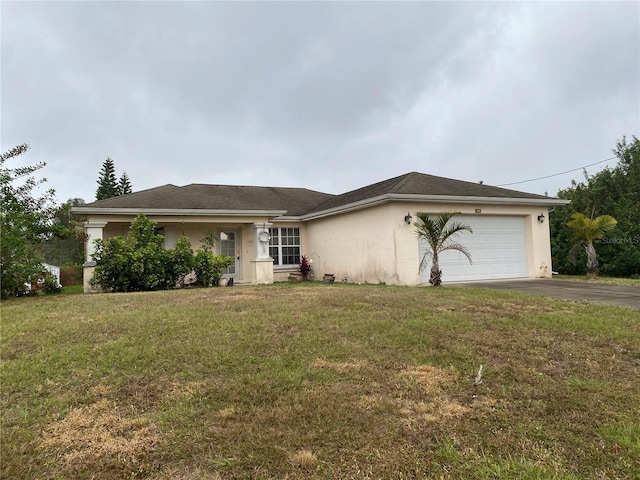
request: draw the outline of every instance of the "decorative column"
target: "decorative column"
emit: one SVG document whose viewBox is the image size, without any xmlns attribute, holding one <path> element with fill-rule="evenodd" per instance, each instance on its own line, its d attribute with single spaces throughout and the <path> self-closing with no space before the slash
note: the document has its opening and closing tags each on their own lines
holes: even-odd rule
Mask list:
<svg viewBox="0 0 640 480">
<path fill-rule="evenodd" d="M 255 256 L 252 261 L 253 267 L 253 283 L 260 284 L 269 284 L 273 283 L 273 260 L 269 255 L 269 244 L 270 238 L 269 229 L 273 223 L 253 223 L 254 233 Z"/>
<path fill-rule="evenodd" d="M 83 265 L 83 278 L 84 292 L 86 293 L 99 291 L 89 283 L 92 277 L 95 269 L 95 263 L 92 259 L 92 255 L 95 251 L 95 240 L 103 238 L 103 230 L 107 223 L 108 222 L 84 222 L 84 229 L 86 237 L 85 258 L 86 261 Z"/>
</svg>

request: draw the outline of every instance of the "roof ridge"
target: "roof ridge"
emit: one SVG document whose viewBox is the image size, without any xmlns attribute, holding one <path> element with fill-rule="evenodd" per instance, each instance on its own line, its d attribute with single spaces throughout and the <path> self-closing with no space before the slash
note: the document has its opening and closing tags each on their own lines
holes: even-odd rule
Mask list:
<svg viewBox="0 0 640 480">
<path fill-rule="evenodd" d="M 395 186 L 391 189 L 389 193 L 394 193 L 401 189 L 404 185 L 409 182 L 411 176 L 412 178 L 418 172 L 410 172 L 395 178 L 398 178 L 399 180 Z"/>
<path fill-rule="evenodd" d="M 304 191 L 322 194 L 325 195 L 334 196 L 336 195 L 325 192 L 304 187 L 271 186 L 259 185 L 245 185 L 223 184 L 197 183 L 190 183 L 179 188 L 194 187 L 217 187 L 240 188 L 255 189 L 278 190 Z"/>
</svg>

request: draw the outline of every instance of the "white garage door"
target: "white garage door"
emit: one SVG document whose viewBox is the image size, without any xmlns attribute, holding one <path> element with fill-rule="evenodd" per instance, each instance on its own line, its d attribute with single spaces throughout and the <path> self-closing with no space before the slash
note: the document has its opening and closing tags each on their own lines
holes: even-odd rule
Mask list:
<svg viewBox="0 0 640 480">
<path fill-rule="evenodd" d="M 456 251 L 447 251 L 440 255 L 439 259 L 443 282 L 494 279 L 500 279 L 528 277 L 527 248 L 526 242 L 524 217 L 508 216 L 455 216 L 453 220 L 472 226 L 473 234 L 465 231 L 458 234 L 456 240 L 466 246 L 471 254 L 472 265 L 463 254 Z M 420 273 L 421 282 L 428 284 L 431 262 Z M 420 238 L 419 249 L 421 260 L 426 250 L 426 242 Z"/>
</svg>

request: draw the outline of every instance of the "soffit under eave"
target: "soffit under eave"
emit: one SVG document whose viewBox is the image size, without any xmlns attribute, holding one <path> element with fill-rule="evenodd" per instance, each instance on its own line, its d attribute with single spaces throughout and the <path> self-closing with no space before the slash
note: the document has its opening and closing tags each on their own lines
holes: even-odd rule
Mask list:
<svg viewBox="0 0 640 480">
<path fill-rule="evenodd" d="M 220 213 L 198 214 L 183 214 L 160 212 L 153 213 L 149 212 L 143 212 L 149 219 L 159 223 L 189 223 L 193 224 L 202 223 L 214 223 L 237 224 L 272 222 L 276 218 L 280 217 L 283 212 L 254 212 L 250 213 L 244 212 L 235 212 L 231 214 Z M 95 222 L 99 221 L 111 223 L 131 223 L 140 212 L 133 213 L 119 213 L 101 214 L 83 214 L 88 222 Z"/>
<path fill-rule="evenodd" d="M 300 221 L 307 221 L 341 214 L 355 211 L 393 202 L 404 203 L 414 202 L 418 203 L 441 204 L 462 204 L 467 205 L 471 204 L 484 205 L 496 205 L 526 207 L 541 207 L 539 208 L 567 205 L 571 201 L 554 198 L 517 198 L 495 197 L 468 197 L 446 196 L 431 196 L 412 194 L 387 194 L 333 208 L 304 215 L 297 217 Z"/>
</svg>

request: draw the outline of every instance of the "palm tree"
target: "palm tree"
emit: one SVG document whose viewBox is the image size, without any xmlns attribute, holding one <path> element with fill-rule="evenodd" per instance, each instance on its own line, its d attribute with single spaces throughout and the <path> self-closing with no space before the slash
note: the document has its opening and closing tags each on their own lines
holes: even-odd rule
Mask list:
<svg viewBox="0 0 640 480">
<path fill-rule="evenodd" d="M 460 232 L 465 230 L 473 234 L 473 232 L 470 226 L 457 222 L 448 223 L 453 217 L 460 214 L 460 212 L 444 212 L 432 217 L 428 213 L 418 212 L 417 216 L 420 221 L 415 223 L 417 235 L 426 241 L 428 248 L 420 263 L 420 272 L 426 267 L 430 258 L 432 260 L 429 283 L 434 286 L 440 286 L 442 272 L 439 267 L 439 261 L 438 256 L 443 252 L 449 250 L 455 250 L 464 254 L 472 264 L 471 256 L 467 248 L 461 244 L 455 241 L 454 237 Z"/>
<path fill-rule="evenodd" d="M 574 213 L 571 220 L 566 224 L 573 230 L 576 241 L 570 252 L 571 260 L 575 265 L 575 255 L 580 246 L 584 246 L 587 256 L 586 272 L 588 277 L 593 277 L 597 275 L 599 266 L 593 241 L 601 239 L 605 236 L 606 232 L 614 228 L 617 223 L 616 219 L 609 215 L 602 215 L 594 219 L 590 219 L 581 213 Z"/>
</svg>

